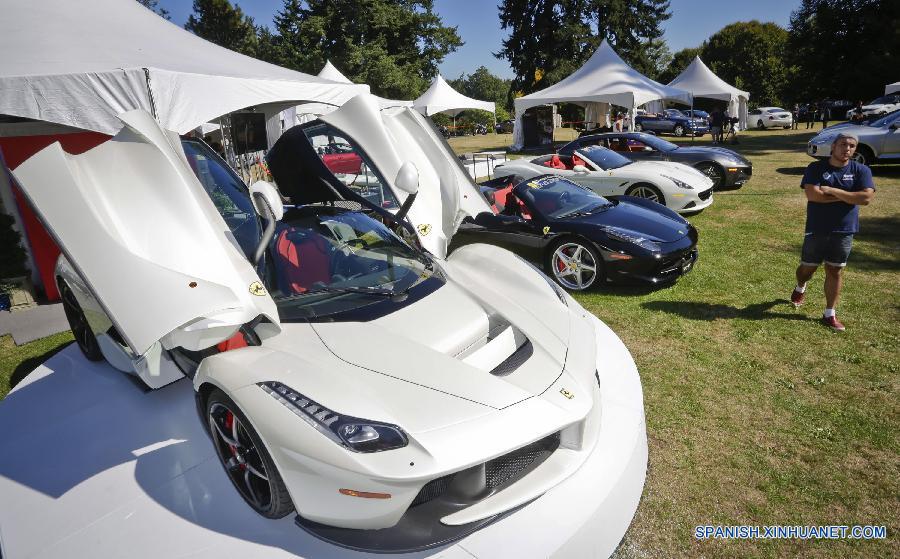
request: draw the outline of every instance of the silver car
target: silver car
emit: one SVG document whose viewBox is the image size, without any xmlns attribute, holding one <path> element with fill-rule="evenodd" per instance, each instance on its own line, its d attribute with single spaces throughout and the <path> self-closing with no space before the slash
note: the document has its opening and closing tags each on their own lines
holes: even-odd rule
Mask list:
<svg viewBox="0 0 900 559">
<path fill-rule="evenodd" d="M 829 157 L 831 144 L 838 133 L 850 133 L 856 135 L 860 141 L 853 159 L 866 165 L 878 162 L 900 161 L 900 110 L 865 125 L 842 125 L 825 129 L 809 141 L 807 147 L 807 154 L 820 160 Z"/>
</svg>

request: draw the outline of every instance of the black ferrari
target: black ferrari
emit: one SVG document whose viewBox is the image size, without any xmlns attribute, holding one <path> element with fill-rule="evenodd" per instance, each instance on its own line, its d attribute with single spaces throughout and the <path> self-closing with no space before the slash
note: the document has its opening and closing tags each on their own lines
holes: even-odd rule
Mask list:
<svg viewBox="0 0 900 559">
<path fill-rule="evenodd" d="M 571 290 L 586 290 L 604 281 L 626 283 L 663 284 L 672 282 L 692 269 L 697 259 L 697 231 L 690 223 L 672 210 L 649 200 L 629 196 L 607 199 L 558 175 L 543 175 L 514 185 L 505 178 L 482 184 L 482 192 L 492 207 L 493 213 L 482 213 L 463 222 L 453 239 L 451 249 L 464 244 L 484 242 L 504 247 L 541 266 L 562 286 Z"/>
<path fill-rule="evenodd" d="M 651 134 L 636 132 L 621 132 L 619 133 L 602 133 L 583 136 L 563 146 L 557 152 L 562 155 L 571 155 L 577 150 L 588 146 L 599 145 L 618 152 L 635 161 L 673 161 L 693 166 L 714 180 L 714 189 L 739 188 L 752 177 L 752 163 L 741 155 L 729 149 L 718 147 L 697 147 L 679 146 Z"/>
</svg>

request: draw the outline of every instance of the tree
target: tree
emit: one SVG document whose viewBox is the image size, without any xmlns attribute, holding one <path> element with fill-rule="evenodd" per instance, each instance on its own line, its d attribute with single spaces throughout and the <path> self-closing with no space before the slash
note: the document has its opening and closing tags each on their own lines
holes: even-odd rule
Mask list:
<svg viewBox="0 0 900 559">
<path fill-rule="evenodd" d="M 511 81 L 502 79 L 494 75 L 484 66 L 480 66 L 470 75 L 463 74 L 457 79 L 448 81 L 449 85 L 464 95 L 475 99 L 494 102 L 496 110 L 496 119 L 500 121 L 511 118 L 508 103 L 510 85 Z M 477 111 L 484 114 L 470 120 L 488 124 L 493 122 L 493 115 L 485 111 Z"/>
<path fill-rule="evenodd" d="M 149 9 L 161 17 L 167 20 L 171 21 L 171 19 L 169 11 L 165 9 L 158 6 L 158 0 L 137 0 L 140 4 Z"/>
<path fill-rule="evenodd" d="M 800 7 L 791 14 L 787 44 L 787 52 L 790 65 L 790 79 L 786 94 L 795 102 L 819 100 L 826 97 L 868 101 L 883 93 L 885 84 L 895 80 L 887 70 L 900 68 L 900 4 L 895 0 L 802 0 Z"/>
<path fill-rule="evenodd" d="M 679 51 L 674 54 L 664 71 L 659 74 L 658 79 L 659 83 L 667 84 L 677 77 L 683 71 L 688 67 L 695 57 L 701 55 L 701 47 L 695 48 L 686 48 Z"/>
<path fill-rule="evenodd" d="M 251 17 L 245 15 L 239 7 L 233 5 L 227 0 L 193 0 L 193 12 L 185 25 L 186 29 L 207 40 L 231 50 L 251 56 L 256 56 L 258 43 L 257 36 L 258 31 Z"/>
<path fill-rule="evenodd" d="M 509 37 L 502 42 L 503 48 L 494 56 L 508 60 L 516 75 L 512 85 L 512 91 L 527 94 L 558 82 L 582 66 L 605 38 L 627 63 L 653 76 L 664 68 L 670 55 L 662 39 L 661 23 L 670 17 L 668 0 L 503 0 L 498 7 L 502 28 L 511 30 Z"/>
<path fill-rule="evenodd" d="M 701 47 L 701 57 L 706 64 L 718 77 L 740 89 L 750 92 L 751 100 L 757 105 L 783 105 L 783 94 L 787 79 L 788 66 L 785 61 L 788 31 L 774 23 L 762 23 L 755 21 L 739 22 L 728 25 L 710 37 Z"/>
<path fill-rule="evenodd" d="M 463 44 L 455 27 L 444 26 L 441 19 L 433 10 L 433 0 L 308 0 L 304 3 L 294 0 L 284 0 L 283 7 L 275 19 L 282 65 L 306 72 L 316 74 L 329 59 L 352 81 L 369 84 L 373 92 L 386 97 L 408 99 L 418 96 L 437 73 L 437 67 L 445 56 Z"/>
</svg>

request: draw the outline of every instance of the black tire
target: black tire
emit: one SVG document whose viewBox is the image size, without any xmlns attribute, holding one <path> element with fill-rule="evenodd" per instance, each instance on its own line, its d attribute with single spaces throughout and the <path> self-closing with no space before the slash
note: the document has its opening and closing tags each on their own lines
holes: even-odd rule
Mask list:
<svg viewBox="0 0 900 559">
<path fill-rule="evenodd" d="M 665 206 L 665 198 L 658 188 L 651 184 L 647 183 L 638 183 L 631 186 L 626 190 L 625 195 L 633 196 L 653 200 Z"/>
<path fill-rule="evenodd" d="M 676 136 L 680 137 L 684 135 L 684 127 L 681 125 L 676 125 L 673 129 L 673 134 Z"/>
<path fill-rule="evenodd" d="M 240 494 L 252 509 L 264 517 L 272 519 L 282 518 L 294 510 L 293 503 L 284 483 L 274 463 L 253 426 L 233 401 L 223 392 L 216 388 L 207 397 L 204 407 L 210 435 L 217 454 L 226 474 Z"/>
<path fill-rule="evenodd" d="M 852 159 L 857 162 L 866 165 L 871 165 L 874 160 L 874 156 L 871 150 L 868 146 L 863 145 L 859 145 L 856 150 Z"/>
<path fill-rule="evenodd" d="M 549 274 L 559 285 L 571 291 L 585 291 L 600 283 L 604 275 L 602 258 L 596 248 L 584 240 L 572 237 L 567 237 L 558 240 L 551 245 L 545 256 L 545 266 Z M 576 264 L 574 268 L 568 268 L 565 261 L 561 259 L 562 256 L 575 257 Z M 557 251 L 563 253 L 558 257 Z"/>
<path fill-rule="evenodd" d="M 64 312 L 76 342 L 83 355 L 90 361 L 102 361 L 104 358 L 96 338 L 73 292 L 64 280 L 60 279 L 58 284 Z"/>
<path fill-rule="evenodd" d="M 762 119 L 761 119 L 757 121 L 757 127 L 759 130 L 763 130 L 766 128 Z"/>
<path fill-rule="evenodd" d="M 706 175 L 713 180 L 713 189 L 719 189 L 724 185 L 725 179 L 725 173 L 721 166 L 713 162 L 704 162 L 696 165 L 695 168 Z"/>
<path fill-rule="evenodd" d="M 634 128 L 635 131 L 638 132 L 642 132 L 643 130 L 643 128 L 641 124 L 639 123 L 635 123 Z"/>
</svg>

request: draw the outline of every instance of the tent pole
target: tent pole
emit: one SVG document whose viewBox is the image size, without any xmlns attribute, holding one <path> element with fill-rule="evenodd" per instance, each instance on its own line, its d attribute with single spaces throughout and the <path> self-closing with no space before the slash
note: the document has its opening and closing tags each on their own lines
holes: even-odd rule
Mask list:
<svg viewBox="0 0 900 559">
<path fill-rule="evenodd" d="M 694 119 L 693 102 L 693 96 L 692 94 L 690 108 L 691 108 L 690 112 L 692 121 Z M 695 134 L 691 133 L 691 139 L 692 143 L 694 142 L 695 138 Z"/>
<path fill-rule="evenodd" d="M 154 98 L 151 85 L 151 79 L 148 67 L 147 69 L 145 66 L 143 69 L 145 76 L 148 94 L 150 106 L 150 112 L 154 119 L 158 121 L 158 116 Z"/>
</svg>

